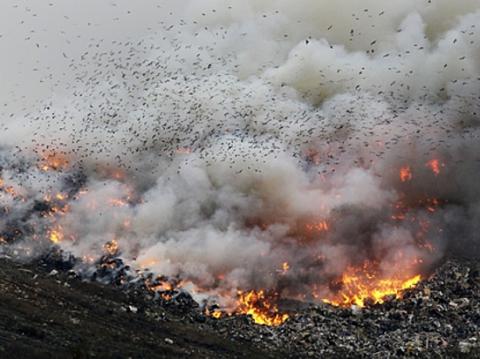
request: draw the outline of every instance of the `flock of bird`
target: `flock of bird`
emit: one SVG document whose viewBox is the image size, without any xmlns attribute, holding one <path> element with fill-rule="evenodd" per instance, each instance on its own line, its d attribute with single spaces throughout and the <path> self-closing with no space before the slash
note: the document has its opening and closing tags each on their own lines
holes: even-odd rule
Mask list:
<svg viewBox="0 0 480 359">
<path fill-rule="evenodd" d="M 207 20 L 218 15 L 215 8 L 188 17 L 171 12 L 146 37 L 139 39 L 118 39 L 107 41 L 93 37 L 79 57 L 61 50 L 61 55 L 68 64 L 68 74 L 57 80 L 53 74 L 45 73 L 44 80 L 51 88 L 51 99 L 18 114 L 3 113 L 0 126 L 4 134 L 0 139 L 15 138 L 12 148 L 0 143 L 4 163 L 36 155 L 41 162 L 47 156 L 68 158 L 73 169 L 95 178 L 103 176 L 99 168 L 109 167 L 124 169 L 139 191 L 146 191 L 173 166 L 177 174 L 187 167 L 223 165 L 233 175 L 259 175 L 274 161 L 285 158 L 293 159 L 317 181 L 318 177 L 345 173 L 353 167 L 376 171 L 377 177 L 387 176 L 387 168 L 408 160 L 425 162 L 434 155 L 449 157 L 451 167 L 464 162 L 471 169 L 470 162 L 479 160 L 477 148 L 480 120 L 480 64 L 475 56 L 480 54 L 480 37 L 475 20 L 480 19 L 479 12 L 460 19 L 446 32 L 433 35 L 429 29 L 423 30 L 417 15 L 397 22 L 389 35 L 378 33 L 378 37 L 370 37 L 389 10 L 374 11 L 366 8 L 352 14 L 349 23 L 304 24 L 307 20 L 292 21 L 298 28 L 282 28 L 281 20 L 290 16 L 276 9 L 255 15 L 243 25 L 233 22 Z M 264 35 L 255 31 L 271 28 L 277 19 L 279 24 L 264 42 L 255 42 Z M 235 11 L 233 6 L 226 5 L 222 12 Z M 32 71 L 48 72 L 51 68 L 39 69 L 37 65 Z M 38 177 L 37 170 L 25 173 Z M 41 176 L 56 176 L 53 172 Z M 259 48 L 259 43 L 270 49 Z"/>
<path fill-rule="evenodd" d="M 311 75 L 319 83 L 296 87 L 295 80 L 286 83 L 267 73 L 283 65 L 275 58 L 260 64 L 247 79 L 239 75 L 241 60 L 235 52 L 220 52 L 231 37 L 227 26 L 202 27 L 197 20 L 186 21 L 172 13 L 170 22 L 160 21 L 158 32 L 146 39 L 124 41 L 114 40 L 107 44 L 102 40 L 93 40 L 78 59 L 62 53 L 70 62 L 68 68 L 75 79 L 65 87 L 70 98 L 58 105 L 52 100 L 46 105 L 24 115 L 25 126 L 31 129 L 31 135 L 26 137 L 21 145 L 31 149 L 31 141 L 38 153 L 54 150 L 75 157 L 75 161 L 105 161 L 134 170 L 141 170 L 135 164 L 151 153 L 150 160 L 155 162 L 155 156 L 174 158 L 183 147 L 201 155 L 208 163 L 217 159 L 237 161 L 254 155 L 261 164 L 263 157 L 284 151 L 300 157 L 305 150 L 320 143 L 341 143 L 339 157 L 351 147 L 350 155 L 371 146 L 372 139 L 382 141 L 384 146 L 379 150 L 370 148 L 366 150 L 381 156 L 406 137 L 425 142 L 429 151 L 435 148 L 439 140 L 460 124 L 450 119 L 453 115 L 465 126 L 476 121 L 479 83 L 478 68 L 461 65 L 469 60 L 464 53 L 459 53 L 454 64 L 464 76 L 458 79 L 441 73 L 449 71 L 449 62 L 442 63 L 437 72 L 442 85 L 415 84 L 418 88 L 414 90 L 415 69 L 408 65 L 432 49 L 424 43 L 413 43 L 405 49 L 379 52 L 376 48 L 379 39 L 366 40 L 362 32 L 354 27 L 355 22 L 369 20 L 373 28 L 378 18 L 385 15 L 385 10 L 375 13 L 366 8 L 352 16 L 351 24 L 324 24 L 322 32 L 327 39 L 329 31 L 348 34 L 345 44 L 328 43 L 331 49 L 339 45 L 356 49 L 368 43 L 362 50 L 371 62 L 344 66 L 329 63 L 327 68 L 315 68 L 316 73 Z M 459 30 L 459 35 L 452 39 L 452 45 L 462 44 L 476 50 L 476 23 Z M 393 80 L 387 84 L 382 79 L 375 84 L 377 58 L 383 59 Z M 304 47 L 314 46 L 315 39 L 305 33 Z M 258 16 L 258 22 L 279 15 L 278 11 Z M 347 101 L 329 99 L 343 93 L 350 95 Z M 291 36 L 285 28 L 284 35 L 277 41 L 290 41 Z M 3 120 L 3 130 L 8 130 L 10 121 Z M 326 157 L 324 164 L 339 164 Z M 381 108 L 371 116 L 377 102 Z M 292 86 L 299 94 L 292 96 Z M 206 10 L 199 17 L 209 15 Z"/>
</svg>

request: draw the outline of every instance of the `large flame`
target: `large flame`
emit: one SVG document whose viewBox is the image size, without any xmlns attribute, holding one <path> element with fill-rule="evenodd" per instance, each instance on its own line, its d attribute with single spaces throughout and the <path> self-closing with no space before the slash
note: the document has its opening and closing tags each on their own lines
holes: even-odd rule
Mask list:
<svg viewBox="0 0 480 359">
<path fill-rule="evenodd" d="M 403 292 L 416 286 L 422 278 L 420 274 L 410 275 L 401 273 L 390 276 L 382 276 L 378 271 L 373 268 L 371 263 L 367 262 L 362 267 L 349 267 L 343 274 L 338 283 L 340 289 L 332 296 L 323 300 L 325 302 L 337 306 L 348 306 L 355 305 L 359 307 L 365 307 L 366 303 L 377 304 L 383 304 L 386 297 L 393 296 L 400 300 Z"/>
</svg>

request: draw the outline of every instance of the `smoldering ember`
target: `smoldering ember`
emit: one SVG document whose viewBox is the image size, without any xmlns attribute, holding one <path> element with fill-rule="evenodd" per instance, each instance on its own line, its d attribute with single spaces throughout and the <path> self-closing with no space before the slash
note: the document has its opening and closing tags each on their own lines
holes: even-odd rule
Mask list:
<svg viewBox="0 0 480 359">
<path fill-rule="evenodd" d="M 0 357 L 39 358 L 315 358 L 480 357 L 480 73 L 480 0 L 337 0 L 149 0 L 136 2 L 125 0 L 4 0 L 0 6 L 1 91 L 0 139 Z"/>
</svg>

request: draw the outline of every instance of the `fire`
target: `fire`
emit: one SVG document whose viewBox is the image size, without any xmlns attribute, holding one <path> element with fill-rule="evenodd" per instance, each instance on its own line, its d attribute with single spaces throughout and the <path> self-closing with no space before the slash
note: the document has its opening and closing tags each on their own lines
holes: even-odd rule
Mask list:
<svg viewBox="0 0 480 359">
<path fill-rule="evenodd" d="M 206 307 L 204 311 L 205 315 L 209 316 L 215 319 L 220 319 L 223 317 L 231 315 L 231 314 L 224 312 L 219 308 L 216 306 L 212 307 Z"/>
<path fill-rule="evenodd" d="M 389 295 L 400 299 L 404 291 L 417 285 L 422 278 L 409 268 L 402 268 L 391 276 L 383 275 L 376 264 L 369 262 L 361 266 L 348 267 L 335 283 L 335 288 L 330 291 L 328 296 L 323 280 L 313 297 L 335 306 L 346 307 L 353 305 L 363 307 L 371 303 L 383 303 Z M 278 306 L 278 294 L 273 291 L 261 290 L 237 291 L 237 298 L 232 298 L 233 288 L 229 288 L 227 306 L 212 309 L 206 313 L 216 319 L 232 315 L 250 315 L 256 324 L 271 326 L 279 326 L 289 318 L 288 314 L 281 312 Z M 69 208 L 67 204 L 78 199 L 89 192 L 87 188 L 82 188 L 74 193 L 68 192 L 50 192 L 43 199 L 49 204 L 42 207 L 42 216 L 49 225 L 43 235 L 56 245 L 66 240 L 73 239 L 68 226 L 69 221 L 60 221 L 68 215 Z M 423 238 L 430 228 L 429 222 L 421 218 L 417 219 L 418 208 L 430 213 L 435 212 L 443 202 L 435 198 L 410 199 L 405 195 L 399 202 L 395 203 L 391 218 L 397 220 L 408 220 L 414 223 L 419 222 L 419 235 L 414 238 L 418 246 L 429 251 L 434 251 L 433 244 Z M 320 208 L 315 216 L 304 218 L 295 223 L 292 234 L 299 234 L 300 239 L 307 250 L 310 242 L 304 239 L 324 237 L 329 241 L 329 232 L 339 226 L 335 217 L 329 217 L 326 209 Z M 119 182 L 125 193 L 105 200 L 107 205 L 113 207 L 128 207 L 133 209 L 142 200 L 141 195 L 136 195 L 133 186 L 129 186 L 124 172 L 112 170 L 107 175 Z M 167 277 L 155 277 L 151 274 L 145 282 L 145 289 L 166 300 L 171 300 L 181 286 L 183 278 L 179 278 L 176 282 Z M 272 274 L 279 277 L 284 276 L 284 283 L 302 270 L 297 261 L 287 262 L 288 257 L 273 266 Z M 68 162 L 64 156 L 45 156 L 41 169 L 45 171 L 67 168 Z M 118 241 L 110 236 L 110 241 L 103 245 L 104 256 L 116 257 L 121 255 Z M 158 258 L 146 258 L 137 262 L 137 267 L 144 270 L 159 265 Z M 412 167 L 406 165 L 400 168 L 400 180 L 405 183 L 413 179 Z M 426 164 L 437 176 L 444 165 L 438 160 L 431 160 Z M 125 231 L 132 227 L 131 219 L 120 217 L 119 226 Z M 0 177 L 0 191 L 14 194 L 12 187 L 7 187 Z M 86 204 L 93 210 L 97 209 L 98 197 L 92 196 L 92 201 Z M 176 153 L 183 154 L 192 153 L 190 148 L 179 148 Z M 95 255 L 83 259 L 89 263 L 95 263 Z M 105 262 L 106 269 L 110 265 L 115 269 L 114 257 L 112 262 Z M 218 282 L 225 280 L 225 274 L 218 274 Z M 326 258 L 319 253 L 317 261 L 322 262 Z M 268 224 L 254 224 L 265 230 Z M 291 265 L 295 265 L 295 270 L 291 270 Z M 120 235 L 119 229 L 116 233 Z"/>
<path fill-rule="evenodd" d="M 443 200 L 433 197 L 431 198 L 427 197 L 412 201 L 407 201 L 403 198 L 396 202 L 393 206 L 393 213 L 391 216 L 392 219 L 398 221 L 403 221 L 408 219 L 409 221 L 414 222 L 420 221 L 415 215 L 415 210 L 421 209 L 426 212 L 430 213 L 434 213 L 442 206 L 448 202 L 447 200 Z M 423 225 L 420 223 L 421 227 Z"/>
<path fill-rule="evenodd" d="M 13 197 L 17 197 L 18 195 L 18 194 L 12 186 L 9 186 L 4 188 L 4 191 Z"/>
<path fill-rule="evenodd" d="M 407 182 L 411 180 L 412 180 L 413 177 L 412 172 L 410 166 L 405 166 L 400 169 L 400 178 L 401 182 Z"/>
<path fill-rule="evenodd" d="M 63 201 L 69 198 L 68 197 L 66 194 L 61 193 L 57 193 L 55 196 L 56 199 L 59 200 Z"/>
<path fill-rule="evenodd" d="M 57 244 L 63 241 L 64 237 L 64 235 L 61 227 L 59 225 L 59 227 L 50 231 L 49 236 L 50 241 L 56 244 Z"/>
<path fill-rule="evenodd" d="M 52 170 L 56 171 L 57 170 L 66 169 L 69 165 L 69 161 L 66 156 L 58 153 L 51 153 L 53 154 L 48 154 L 43 157 L 39 166 L 40 169 L 45 172 Z"/>
<path fill-rule="evenodd" d="M 219 310 L 214 310 L 211 314 L 212 317 L 216 319 L 220 319 L 222 316 L 222 312 Z"/>
<path fill-rule="evenodd" d="M 306 228 L 308 231 L 325 232 L 329 230 L 329 225 L 327 221 L 323 220 L 316 223 L 308 224 L 306 224 Z"/>
<path fill-rule="evenodd" d="M 360 268 L 349 267 L 343 274 L 339 282 L 341 289 L 335 294 L 333 298 L 327 298 L 323 299 L 324 302 L 336 306 L 348 306 L 355 305 L 359 307 L 364 307 L 368 301 L 374 304 L 382 304 L 386 296 L 394 296 L 398 299 L 402 298 L 402 293 L 406 290 L 414 287 L 419 283 L 422 278 L 419 274 L 413 276 L 407 275 L 396 275 L 392 277 L 385 277 L 379 276 L 374 269 L 370 268 L 371 264 L 367 263 Z"/>
<path fill-rule="evenodd" d="M 121 199 L 113 198 L 108 200 L 109 204 L 113 207 L 120 207 L 127 206 L 128 204 L 125 200 Z"/>
<path fill-rule="evenodd" d="M 174 290 L 174 286 L 170 283 L 166 281 L 156 280 L 157 281 L 150 282 L 146 282 L 147 289 L 153 292 L 163 292 L 170 291 Z"/>
<path fill-rule="evenodd" d="M 138 264 L 139 268 L 144 269 L 154 266 L 160 263 L 159 262 L 157 259 L 153 258 L 149 258 L 139 261 Z"/>
<path fill-rule="evenodd" d="M 19 188 L 15 188 L 14 186 L 10 185 L 6 185 L 4 180 L 1 177 L 0 180 L 0 190 L 4 192 L 13 198 L 24 201 L 25 200 L 22 195 L 19 191 Z"/>
<path fill-rule="evenodd" d="M 117 181 L 122 182 L 126 179 L 127 175 L 126 171 L 124 169 L 110 165 L 101 164 L 97 164 L 96 169 L 96 171 L 101 178 L 104 178 L 113 179 Z"/>
<path fill-rule="evenodd" d="M 439 175 L 441 170 L 440 169 L 445 166 L 443 163 L 439 163 L 441 162 L 437 159 L 433 159 L 428 162 L 427 162 L 426 166 L 431 169 L 435 176 L 437 176 Z"/>
<path fill-rule="evenodd" d="M 113 256 L 117 254 L 119 250 L 119 246 L 117 241 L 114 239 L 110 240 L 112 241 L 107 242 L 104 246 L 104 248 L 105 252 Z"/>
<path fill-rule="evenodd" d="M 242 314 L 250 315 L 256 324 L 271 326 L 278 326 L 284 323 L 289 318 L 288 314 L 283 314 L 279 313 L 277 305 L 271 302 L 264 290 L 257 291 L 253 290 L 248 292 L 238 291 L 238 297 L 239 295 L 237 313 Z"/>
</svg>

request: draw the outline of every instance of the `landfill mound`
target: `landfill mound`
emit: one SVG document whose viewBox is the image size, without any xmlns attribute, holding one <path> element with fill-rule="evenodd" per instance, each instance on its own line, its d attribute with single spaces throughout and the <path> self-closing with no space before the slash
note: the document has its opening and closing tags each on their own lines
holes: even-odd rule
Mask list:
<svg viewBox="0 0 480 359">
<path fill-rule="evenodd" d="M 336 357 L 340 355 L 347 357 L 383 358 L 388 357 L 446 357 L 471 358 L 480 356 L 479 334 L 480 330 L 480 269 L 477 264 L 459 260 L 446 261 L 430 279 L 422 282 L 414 289 L 405 293 L 402 299 L 386 298 L 385 304 L 368 304 L 364 307 L 338 308 L 326 304 L 284 303 L 284 307 L 296 308 L 282 326 L 274 327 L 256 325 L 249 316 L 233 316 L 216 319 L 205 314 L 186 292 L 182 292 L 167 300 L 153 296 L 141 287 L 123 287 L 80 278 L 56 252 L 29 264 L 20 264 L 7 259 L 0 260 L 0 352 L 2 356 L 11 355 L 41 358 L 88 358 L 92 357 L 131 358 L 179 358 L 186 357 L 221 358 Z"/>
</svg>

